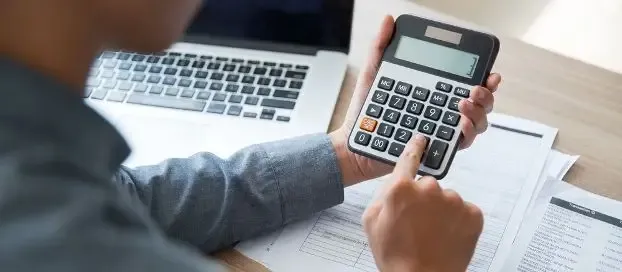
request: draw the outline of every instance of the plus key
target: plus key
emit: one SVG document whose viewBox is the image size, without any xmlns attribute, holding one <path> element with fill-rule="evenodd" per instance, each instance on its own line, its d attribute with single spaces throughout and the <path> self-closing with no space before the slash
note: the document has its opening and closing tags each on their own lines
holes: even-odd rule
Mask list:
<svg viewBox="0 0 622 272">
<path fill-rule="evenodd" d="M 438 140 L 434 140 L 428 152 L 427 151 L 426 159 L 424 163 L 424 165 L 432 169 L 439 169 L 445 156 L 448 146 L 448 144 L 444 142 Z"/>
</svg>

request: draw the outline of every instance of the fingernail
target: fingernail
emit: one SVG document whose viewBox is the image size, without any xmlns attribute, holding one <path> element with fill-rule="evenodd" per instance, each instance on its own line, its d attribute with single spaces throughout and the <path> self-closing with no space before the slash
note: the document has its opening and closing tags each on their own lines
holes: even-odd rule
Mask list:
<svg viewBox="0 0 622 272">
<path fill-rule="evenodd" d="M 421 134 L 417 134 L 415 137 L 415 140 L 419 142 L 424 143 L 426 142 L 426 138 L 422 135 Z"/>
</svg>

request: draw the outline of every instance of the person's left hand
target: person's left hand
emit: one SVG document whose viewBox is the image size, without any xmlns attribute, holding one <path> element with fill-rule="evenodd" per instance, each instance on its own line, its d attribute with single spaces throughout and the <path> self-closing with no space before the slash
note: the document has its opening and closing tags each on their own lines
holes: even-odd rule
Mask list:
<svg viewBox="0 0 622 272">
<path fill-rule="evenodd" d="M 360 75 L 346 116 L 343 125 L 338 129 L 330 133 L 331 139 L 336 149 L 340 167 L 344 176 L 344 182 L 346 186 L 388 174 L 392 170 L 393 166 L 350 152 L 347 145 L 349 133 L 355 124 L 359 113 L 372 86 L 385 49 L 390 42 L 394 27 L 394 18 L 387 15 L 382 22 L 380 30 L 372 46 L 367 64 Z M 478 86 L 471 90 L 470 98 L 462 100 L 459 105 L 461 116 L 460 126 L 462 130 L 462 137 L 459 148 L 464 149 L 470 146 L 478 134 L 483 133 L 488 128 L 487 114 L 492 111 L 494 102 L 494 93 L 501 81 L 501 75 L 494 73 L 489 76 L 485 87 Z"/>
</svg>

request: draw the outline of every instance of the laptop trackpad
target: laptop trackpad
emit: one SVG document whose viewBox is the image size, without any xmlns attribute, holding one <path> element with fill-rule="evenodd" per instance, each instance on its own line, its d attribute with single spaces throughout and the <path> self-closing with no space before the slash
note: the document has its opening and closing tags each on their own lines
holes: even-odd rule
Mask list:
<svg viewBox="0 0 622 272">
<path fill-rule="evenodd" d="M 125 138 L 132 149 L 132 153 L 124 163 L 126 165 L 132 167 L 143 165 L 157 164 L 166 159 L 171 158 L 184 158 L 203 151 L 211 151 L 214 147 L 208 143 L 223 143 L 223 139 L 210 132 L 210 125 L 196 123 L 177 119 L 155 118 L 132 116 L 125 116 L 117 119 L 116 126 L 120 132 Z"/>
</svg>

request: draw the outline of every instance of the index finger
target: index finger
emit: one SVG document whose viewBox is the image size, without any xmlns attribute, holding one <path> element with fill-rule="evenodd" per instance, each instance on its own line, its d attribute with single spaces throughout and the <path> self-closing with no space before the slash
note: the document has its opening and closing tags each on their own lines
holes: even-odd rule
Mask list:
<svg viewBox="0 0 622 272">
<path fill-rule="evenodd" d="M 414 138 L 409 141 L 396 164 L 395 168 L 393 172 L 395 178 L 400 179 L 413 179 L 417 174 L 421 161 L 424 152 L 427 145 L 427 141 L 425 137 L 421 134 L 417 134 Z"/>
</svg>

